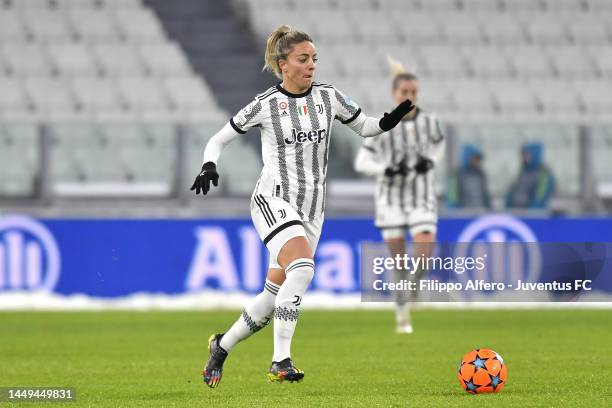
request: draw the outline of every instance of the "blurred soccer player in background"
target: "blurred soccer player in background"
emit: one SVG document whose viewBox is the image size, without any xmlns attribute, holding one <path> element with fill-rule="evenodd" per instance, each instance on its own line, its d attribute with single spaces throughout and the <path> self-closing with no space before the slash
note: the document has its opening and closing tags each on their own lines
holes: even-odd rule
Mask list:
<svg viewBox="0 0 612 408">
<path fill-rule="evenodd" d="M 202 169 L 191 188 L 198 193 L 208 193 L 211 182 L 216 187 L 219 179 L 216 164 L 224 146 L 254 126 L 261 128 L 263 168 L 251 199 L 251 216 L 256 229 L 270 253 L 270 263 L 264 290 L 247 304 L 239 318 L 227 332 L 212 335 L 209 340 L 210 355 L 203 372 L 204 382 L 211 387 L 216 387 L 221 379 L 224 361 L 233 347 L 274 320 L 274 353 L 268 375 L 270 381 L 301 381 L 305 372 L 295 367 L 291 358 L 290 347 L 298 319 L 302 298 L 314 275 L 314 255 L 323 225 L 329 140 L 333 120 L 338 119 L 363 137 L 376 136 L 395 127 L 405 115 L 415 108 L 407 94 L 398 99 L 398 106 L 379 120 L 365 115 L 357 105 L 333 86 L 314 82 L 317 54 L 311 36 L 288 26 L 280 26 L 268 37 L 265 58 L 265 67 L 274 73 L 282 82 L 255 97 L 253 101 L 235 115 L 208 143 L 205 150 Z M 424 161 L 420 167 L 429 166 Z"/>
<path fill-rule="evenodd" d="M 376 213 L 375 224 L 380 230 L 392 256 L 406 254 L 406 236 L 409 231 L 413 241 L 414 256 L 430 256 L 436 236 L 437 216 L 437 201 L 435 187 L 434 165 L 442 159 L 444 151 L 444 138 L 438 121 L 435 116 L 417 107 L 403 117 L 398 127 L 389 131 L 379 138 L 366 139 L 355 160 L 355 169 L 359 172 L 376 178 L 377 184 L 375 198 Z M 418 100 L 419 82 L 415 75 L 406 71 L 402 65 L 390 58 L 393 75 L 391 90 L 393 99 L 397 102 L 408 98 L 416 104 Z M 413 330 L 409 306 L 409 296 L 402 292 L 398 292 L 396 300 L 396 329 L 398 333 L 412 333 Z M 426 271 L 422 269 L 416 271 L 396 270 L 398 280 L 408 278 L 418 280 Z"/>
</svg>

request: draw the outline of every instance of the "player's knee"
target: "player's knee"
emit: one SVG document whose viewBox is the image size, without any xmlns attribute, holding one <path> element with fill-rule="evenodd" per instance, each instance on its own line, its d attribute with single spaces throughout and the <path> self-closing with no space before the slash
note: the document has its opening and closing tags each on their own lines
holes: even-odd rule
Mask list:
<svg viewBox="0 0 612 408">
<path fill-rule="evenodd" d="M 289 264 L 285 270 L 285 272 L 287 279 L 291 279 L 295 281 L 299 281 L 307 286 L 309 285 L 312 280 L 314 276 L 314 261 L 310 258 L 298 258 L 293 261 Z"/>
<path fill-rule="evenodd" d="M 306 238 L 302 236 L 294 237 L 287 241 L 280 250 L 277 258 L 278 262 L 286 271 L 289 265 L 297 259 L 304 259 L 308 258 L 312 261 L 313 256 L 311 247 Z"/>
</svg>

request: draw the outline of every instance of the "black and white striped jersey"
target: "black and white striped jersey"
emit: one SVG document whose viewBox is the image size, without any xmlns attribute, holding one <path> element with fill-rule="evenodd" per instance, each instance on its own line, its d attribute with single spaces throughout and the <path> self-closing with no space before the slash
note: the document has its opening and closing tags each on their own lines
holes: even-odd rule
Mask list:
<svg viewBox="0 0 612 408">
<path fill-rule="evenodd" d="M 304 221 L 312 221 L 324 212 L 326 180 L 330 136 L 333 120 L 337 119 L 344 123 L 349 123 L 358 117 L 361 111 L 355 103 L 331 85 L 314 82 L 309 90 L 301 94 L 290 93 L 278 85 L 257 96 L 252 102 L 237 113 L 230 121 L 231 126 L 239 133 L 244 133 L 253 126 L 261 128 L 263 169 L 253 195 L 258 194 L 281 198 L 290 204 Z"/>
<path fill-rule="evenodd" d="M 384 168 L 398 165 L 401 161 L 405 161 L 409 168 L 413 168 L 419 160 L 419 155 L 432 160 L 436 165 L 443 157 L 445 140 L 439 122 L 435 116 L 424 112 L 417 107 L 416 115 L 412 119 L 402 120 L 398 126 L 378 137 L 365 139 L 359 157 L 362 162 L 370 162 L 372 167 L 378 170 L 369 173 L 377 175 L 376 206 L 399 206 L 402 210 L 407 212 L 417 208 L 433 212 L 437 212 L 437 204 L 435 188 L 435 176 L 433 170 L 423 174 L 418 174 L 414 171 L 410 171 L 407 175 L 384 176 Z"/>
</svg>

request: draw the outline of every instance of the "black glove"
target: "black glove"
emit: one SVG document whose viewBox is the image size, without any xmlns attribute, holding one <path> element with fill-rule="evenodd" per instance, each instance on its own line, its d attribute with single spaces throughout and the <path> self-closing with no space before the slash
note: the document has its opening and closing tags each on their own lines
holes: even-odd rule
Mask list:
<svg viewBox="0 0 612 408">
<path fill-rule="evenodd" d="M 211 162 L 205 162 L 202 167 L 202 171 L 198 175 L 195 180 L 190 190 L 192 191 L 195 190 L 197 196 L 200 192 L 201 189 L 204 196 L 210 189 L 210 184 L 211 180 L 215 187 L 218 186 L 219 175 L 217 172 L 215 163 Z"/>
<path fill-rule="evenodd" d="M 411 100 L 407 99 L 402 102 L 394 109 L 389 113 L 384 113 L 383 118 L 380 119 L 379 124 L 380 130 L 387 131 L 395 127 L 401 120 L 404 116 L 415 108 Z"/>
<path fill-rule="evenodd" d="M 386 177 L 392 177 L 396 175 L 400 175 L 404 176 L 408 174 L 410 171 L 409 167 L 406 164 L 406 158 L 404 158 L 397 164 L 386 168 L 384 173 Z"/>
<path fill-rule="evenodd" d="M 434 165 L 433 161 L 422 156 L 419 156 L 419 159 L 417 163 L 414 167 L 414 170 L 419 174 L 424 174 L 430 171 L 434 166 Z"/>
</svg>

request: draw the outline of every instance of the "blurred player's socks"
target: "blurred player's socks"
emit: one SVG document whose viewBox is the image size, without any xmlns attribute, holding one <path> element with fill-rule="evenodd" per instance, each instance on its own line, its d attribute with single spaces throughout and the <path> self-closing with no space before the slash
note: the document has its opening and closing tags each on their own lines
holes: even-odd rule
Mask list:
<svg viewBox="0 0 612 408">
<path fill-rule="evenodd" d="M 221 340 L 220 345 L 223 349 L 229 352 L 238 342 L 247 338 L 251 335 L 267 325 L 272 317 L 275 307 L 275 302 L 280 286 L 266 279 L 264 290 L 249 302 L 238 319 L 228 331 L 226 332 Z"/>
<path fill-rule="evenodd" d="M 276 300 L 274 315 L 274 349 L 273 362 L 279 362 L 290 357 L 290 352 L 291 342 L 297 322 L 302 298 L 308 287 L 314 275 L 314 263 L 312 259 L 304 258 L 299 258 L 290 263 L 285 269 L 286 279 L 278 292 Z"/>
</svg>

